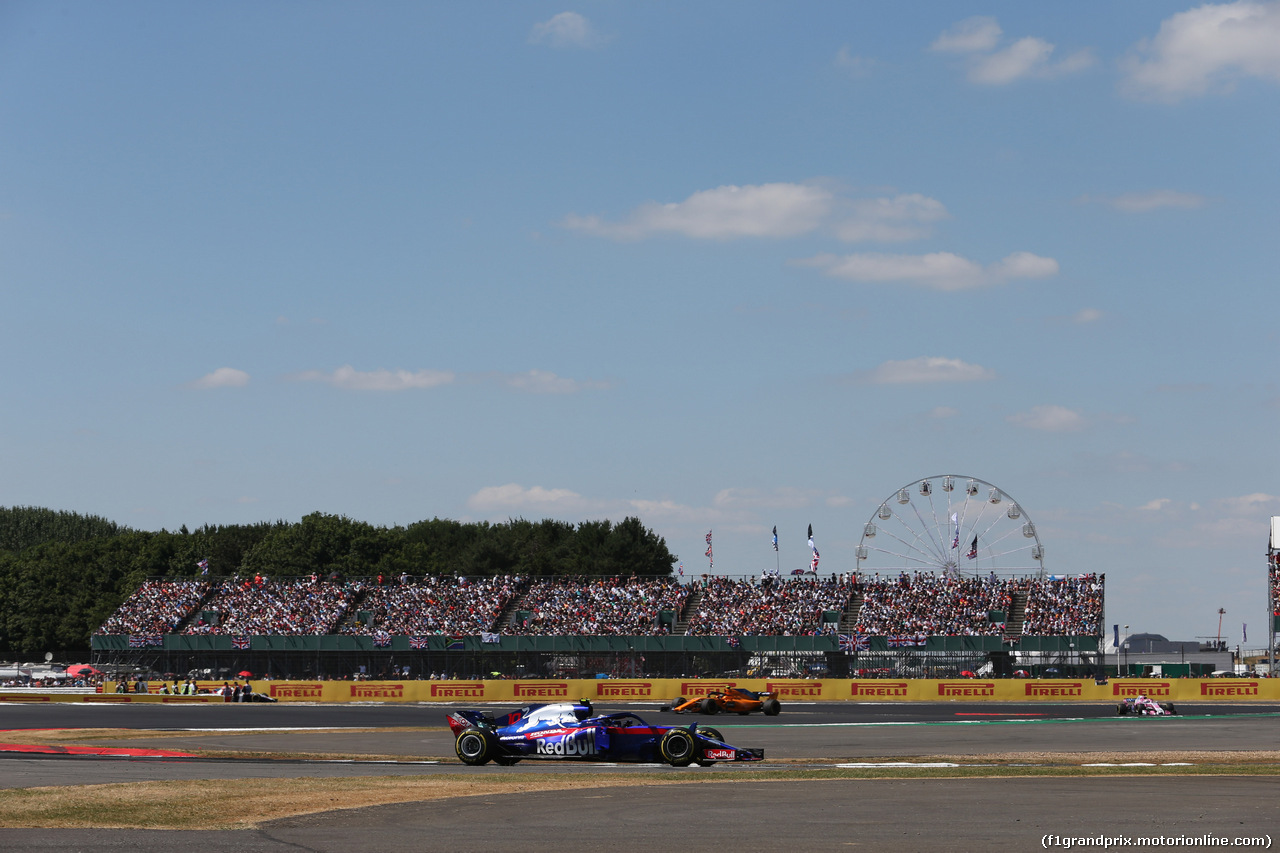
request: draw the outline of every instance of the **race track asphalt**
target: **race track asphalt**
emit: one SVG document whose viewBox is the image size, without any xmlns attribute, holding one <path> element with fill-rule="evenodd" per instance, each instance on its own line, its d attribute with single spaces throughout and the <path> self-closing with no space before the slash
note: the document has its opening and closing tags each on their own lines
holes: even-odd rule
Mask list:
<svg viewBox="0 0 1280 853">
<path fill-rule="evenodd" d="M 1257 835 L 1276 832 L 1280 777 L 1181 777 L 768 781 L 752 778 L 771 766 L 829 766 L 862 758 L 877 761 L 1010 752 L 1095 754 L 1150 751 L 1219 752 L 1280 749 L 1280 707 L 1257 705 L 1187 706 L 1176 719 L 1117 718 L 1111 705 L 843 705 L 789 706 L 780 717 L 718 717 L 712 721 L 733 744 L 766 748 L 765 764 L 683 768 L 643 767 L 675 780 L 721 778 L 733 784 L 593 788 L 592 775 L 630 771 L 626 766 L 525 762 L 511 768 L 465 768 L 452 759 L 452 737 L 442 726 L 445 708 L 416 706 L 269 706 L 0 708 L 0 729 L 112 727 L 187 730 L 177 737 L 127 741 L 129 746 L 387 754 L 446 760 L 440 763 L 351 763 L 245 760 L 154 760 L 12 756 L 0 759 L 0 787 L 11 788 L 151 780 L 450 774 L 572 774 L 582 782 L 569 791 L 474 797 L 336 811 L 277 821 L 246 831 L 1 830 L 0 850 L 174 850 L 190 844 L 203 851 L 451 851 L 620 851 L 722 846 L 727 838 L 755 839 L 753 847 L 795 846 L 807 850 L 968 850 L 1040 848 L 1042 836 Z M 693 720 L 636 706 L 598 709 L 632 710 L 656 723 L 682 724 Z"/>
</svg>

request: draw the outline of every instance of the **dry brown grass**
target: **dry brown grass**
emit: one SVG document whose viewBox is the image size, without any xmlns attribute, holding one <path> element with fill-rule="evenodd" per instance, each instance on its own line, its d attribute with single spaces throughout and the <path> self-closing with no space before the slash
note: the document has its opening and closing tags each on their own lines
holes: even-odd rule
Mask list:
<svg viewBox="0 0 1280 853">
<path fill-rule="evenodd" d="M 0 790 L 0 828 L 82 828 L 245 829 L 279 818 L 369 806 L 473 796 L 507 796 L 526 792 L 628 786 L 723 784 L 745 781 L 966 777 L 989 776 L 1168 775 L 1280 775 L 1280 750 L 1204 752 L 1006 752 L 985 754 L 873 757 L 862 759 L 867 764 L 950 761 L 963 766 L 956 768 L 937 768 L 814 770 L 791 766 L 830 763 L 833 759 L 770 760 L 772 770 L 753 768 L 752 772 L 689 776 L 664 773 L 590 774 L 473 774 L 460 767 L 458 773 L 416 776 L 339 778 L 291 778 L 171 781 Z M 8 732 L 0 735 L 4 742 L 99 745 L 103 742 L 190 737 L 188 732 L 99 729 Z M 388 756 L 213 750 L 190 750 L 206 756 L 300 757 L 351 760 L 387 759 L 422 760 L 422 756 Z M 1084 768 L 1084 763 L 1132 764 L 1141 762 L 1159 765 L 1190 761 L 1194 767 Z"/>
<path fill-rule="evenodd" d="M 174 781 L 0 790 L 0 828 L 137 828 L 160 829 L 246 829 L 279 818 L 367 806 L 471 796 L 555 790 L 586 786 L 609 787 L 638 784 L 633 778 L 543 776 L 514 779 L 504 776 L 470 777 L 450 774 L 446 776 L 211 780 Z"/>
</svg>

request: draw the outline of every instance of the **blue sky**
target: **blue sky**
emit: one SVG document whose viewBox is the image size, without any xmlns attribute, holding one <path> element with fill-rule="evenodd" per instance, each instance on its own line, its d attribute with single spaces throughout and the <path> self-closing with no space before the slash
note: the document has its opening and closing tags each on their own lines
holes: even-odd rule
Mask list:
<svg viewBox="0 0 1280 853">
<path fill-rule="evenodd" d="M 462 520 L 638 518 L 664 536 L 689 573 L 706 570 L 704 534 L 713 529 L 718 573 L 808 566 L 807 525 L 813 524 L 823 572 L 852 570 L 864 523 L 903 484 L 950 472 L 997 484 L 1034 519 L 1051 573 L 1107 572 L 1108 620 L 1182 639 L 1215 635 L 1223 607 L 1225 639 L 1257 647 L 1265 634 L 1267 518 L 1279 514 L 1275 294 L 1280 98 L 1280 3 L 1095 3 L 683 3 L 586 1 L 579 4 L 7 3 L 0 9 L 0 386 L 0 503 L 92 512 L 141 529 L 298 518 L 317 509 L 389 526 L 437 516 Z"/>
</svg>

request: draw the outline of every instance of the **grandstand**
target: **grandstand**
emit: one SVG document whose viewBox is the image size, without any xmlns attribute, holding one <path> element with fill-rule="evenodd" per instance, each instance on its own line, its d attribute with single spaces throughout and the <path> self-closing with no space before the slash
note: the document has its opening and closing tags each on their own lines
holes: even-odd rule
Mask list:
<svg viewBox="0 0 1280 853">
<path fill-rule="evenodd" d="M 281 677 L 480 677 L 495 673 L 517 677 L 672 676 L 743 674 L 850 677 L 868 673 L 947 676 L 985 667 L 993 674 L 1011 674 L 1015 651 L 1063 674 L 1092 672 L 1097 665 L 1105 596 L 1105 576 L 987 577 L 919 572 L 891 577 L 846 575 L 745 578 L 714 576 L 684 584 L 672 578 L 611 577 L 429 576 L 418 578 L 230 578 L 219 581 L 152 579 L 145 582 L 91 638 L 96 664 L 173 673 L 249 671 Z"/>
</svg>

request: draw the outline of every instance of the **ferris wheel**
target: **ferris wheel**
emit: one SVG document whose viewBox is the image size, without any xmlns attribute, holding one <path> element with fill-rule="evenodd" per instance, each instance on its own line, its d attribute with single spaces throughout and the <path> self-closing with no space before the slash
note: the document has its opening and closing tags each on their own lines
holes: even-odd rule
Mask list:
<svg viewBox="0 0 1280 853">
<path fill-rule="evenodd" d="M 920 479 L 901 488 L 884 500 L 864 527 L 856 553 L 858 572 L 896 575 L 905 572 L 932 572 L 942 574 L 984 574 L 994 571 L 1024 575 L 1044 573 L 1044 551 L 1035 526 L 1022 507 L 998 487 L 976 478 L 950 474 Z"/>
</svg>

